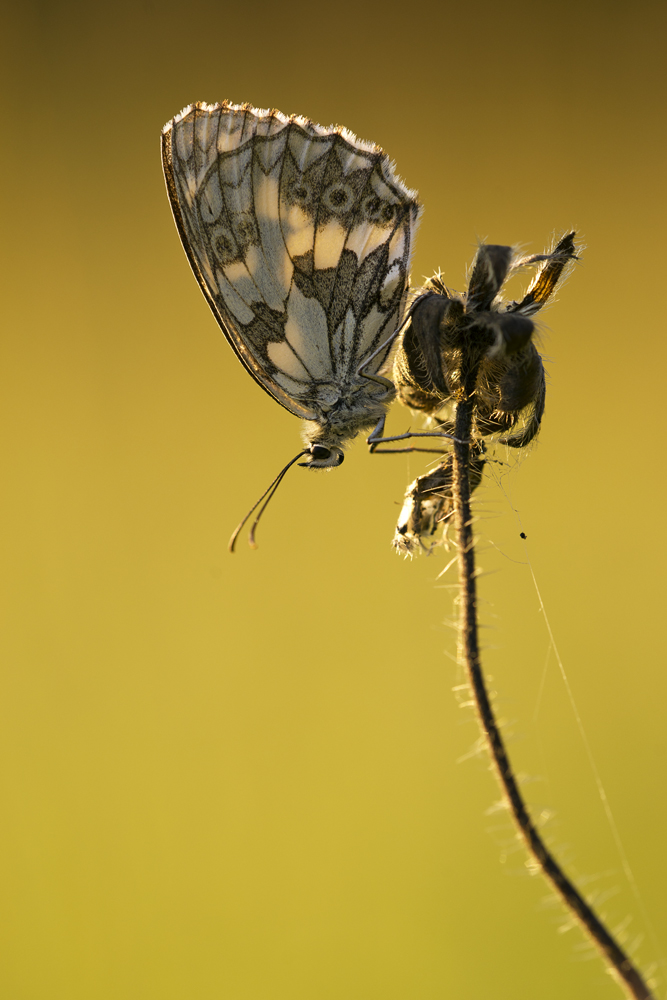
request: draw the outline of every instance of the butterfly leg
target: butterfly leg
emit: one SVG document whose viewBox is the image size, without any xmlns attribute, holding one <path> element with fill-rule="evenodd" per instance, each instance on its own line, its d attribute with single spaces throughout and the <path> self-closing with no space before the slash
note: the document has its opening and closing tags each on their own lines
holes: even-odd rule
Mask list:
<svg viewBox="0 0 667 1000">
<path fill-rule="evenodd" d="M 367 439 L 367 443 L 371 454 L 403 453 L 412 452 L 425 452 L 443 454 L 443 449 L 434 449 L 409 446 L 405 448 L 376 450 L 379 444 L 406 440 L 418 437 L 435 437 L 455 440 L 452 436 L 441 431 L 425 432 L 413 432 L 409 431 L 399 435 L 384 437 L 385 417 L 383 416 Z"/>
<path fill-rule="evenodd" d="M 374 375 L 368 375 L 360 369 L 358 373 L 362 377 L 382 386 L 393 393 L 394 387 L 394 383 L 384 376 Z"/>
</svg>

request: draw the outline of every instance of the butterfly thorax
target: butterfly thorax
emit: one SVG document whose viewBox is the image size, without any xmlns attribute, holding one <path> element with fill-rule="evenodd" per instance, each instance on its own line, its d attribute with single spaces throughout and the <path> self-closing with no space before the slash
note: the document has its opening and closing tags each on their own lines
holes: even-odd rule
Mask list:
<svg viewBox="0 0 667 1000">
<path fill-rule="evenodd" d="M 373 399 L 367 387 L 369 382 L 366 379 L 366 386 L 348 386 L 329 409 L 322 408 L 321 413 L 316 419 L 304 421 L 302 436 L 305 444 L 322 445 L 326 447 L 341 447 L 363 430 L 371 430 L 386 413 L 388 407 L 395 395 L 394 390 L 384 390 L 379 398 Z"/>
</svg>

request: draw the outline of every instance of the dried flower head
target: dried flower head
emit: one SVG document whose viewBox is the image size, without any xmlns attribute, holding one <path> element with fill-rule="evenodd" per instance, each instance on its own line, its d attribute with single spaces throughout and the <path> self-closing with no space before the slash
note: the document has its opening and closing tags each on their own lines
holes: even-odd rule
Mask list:
<svg viewBox="0 0 667 1000">
<path fill-rule="evenodd" d="M 402 332 L 394 361 L 393 378 L 400 401 L 438 421 L 432 436 L 452 437 L 453 423 L 447 417 L 447 408 L 465 398 L 473 397 L 473 442 L 470 471 L 473 490 L 481 481 L 484 439 L 501 433 L 500 442 L 512 448 L 524 448 L 539 432 L 545 404 L 545 373 L 541 357 L 532 339 L 536 328 L 531 317 L 549 300 L 569 263 L 576 259 L 574 231 L 563 236 L 549 252 L 519 259 L 509 246 L 481 244 L 473 263 L 467 291 L 460 296 L 446 288 L 439 274 L 430 279 L 412 307 L 410 319 Z M 408 555 L 425 547 L 424 540 L 433 536 L 438 523 L 451 513 L 451 457 L 447 455 L 435 469 L 414 481 L 407 490 L 394 541 L 397 550 Z M 501 295 L 503 283 L 520 268 L 537 265 L 537 272 L 521 301 L 504 301 Z M 371 447 L 376 448 L 379 440 L 391 440 L 371 436 Z M 474 384 L 470 385 L 470 373 L 475 371 Z"/>
</svg>

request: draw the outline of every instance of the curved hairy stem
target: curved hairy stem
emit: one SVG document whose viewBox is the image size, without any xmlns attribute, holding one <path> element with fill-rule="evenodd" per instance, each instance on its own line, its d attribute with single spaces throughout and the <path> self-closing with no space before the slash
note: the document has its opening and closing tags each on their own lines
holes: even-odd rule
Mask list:
<svg viewBox="0 0 667 1000">
<path fill-rule="evenodd" d="M 492 708 L 481 667 L 478 635 L 475 568 L 470 502 L 469 463 L 476 371 L 466 380 L 465 397 L 457 404 L 454 438 L 454 468 L 453 481 L 454 515 L 458 549 L 460 613 L 460 654 L 472 692 L 477 715 L 498 780 L 521 838 L 544 876 L 558 894 L 566 907 L 577 919 L 597 947 L 626 992 L 633 1000 L 654 1000 L 652 993 L 638 970 L 564 872 L 545 844 L 530 815 L 519 788 Z"/>
</svg>

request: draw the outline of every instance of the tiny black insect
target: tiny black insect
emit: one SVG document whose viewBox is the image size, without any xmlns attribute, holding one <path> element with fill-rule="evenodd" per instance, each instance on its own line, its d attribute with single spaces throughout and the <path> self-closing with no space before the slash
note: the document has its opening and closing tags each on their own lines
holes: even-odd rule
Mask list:
<svg viewBox="0 0 667 1000">
<path fill-rule="evenodd" d="M 520 538 L 524 540 L 527 539 L 527 535 L 523 532 L 520 533 Z"/>
</svg>

